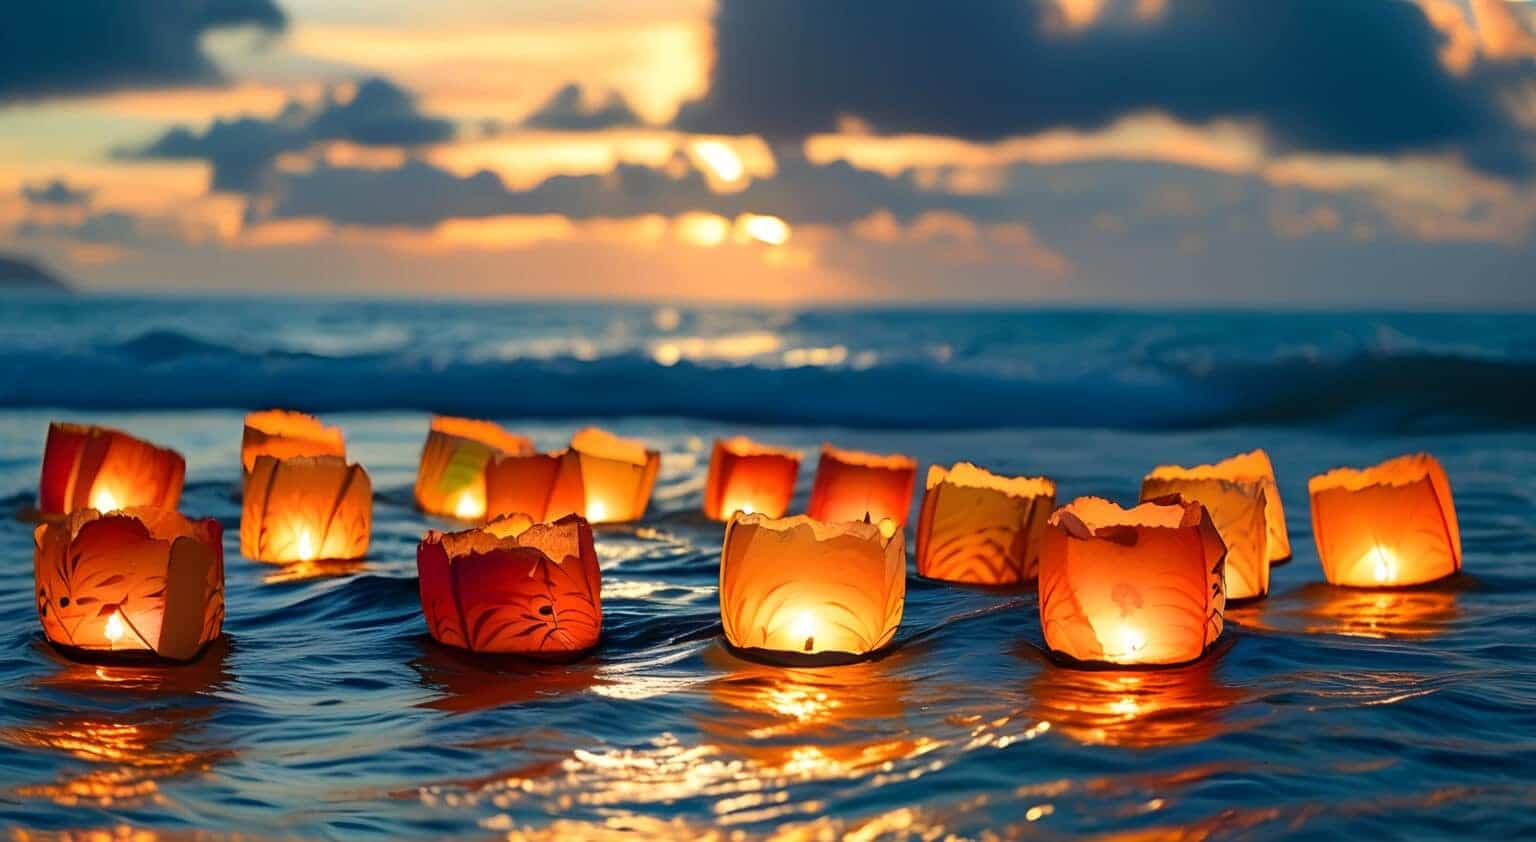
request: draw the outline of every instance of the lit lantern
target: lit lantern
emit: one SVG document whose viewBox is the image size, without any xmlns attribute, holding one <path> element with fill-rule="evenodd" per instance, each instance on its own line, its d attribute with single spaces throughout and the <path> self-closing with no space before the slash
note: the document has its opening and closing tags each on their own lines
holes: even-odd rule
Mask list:
<svg viewBox="0 0 1536 842">
<path fill-rule="evenodd" d="M 838 449 L 829 445 L 823 445 L 806 514 L 812 518 L 828 522 L 890 519 L 900 526 L 906 522 L 915 480 L 916 462 L 909 457 L 900 454 L 884 455 Z"/>
<path fill-rule="evenodd" d="M 1128 510 L 1101 498 L 1079 498 L 1056 512 L 1051 519 L 1039 570 L 1039 608 L 1045 641 L 1050 651 L 1070 661 L 1127 665 L 1166 665 L 1190 662 L 1200 657 L 1221 636 L 1224 609 L 1223 570 L 1225 547 L 1205 507 L 1193 502 L 1147 503 Z"/>
<path fill-rule="evenodd" d="M 725 521 L 732 514 L 739 511 L 745 514 L 761 513 L 771 517 L 782 517 L 787 510 L 793 493 L 801 458 L 799 451 L 780 449 L 758 444 L 745 437 L 715 440 L 704 495 L 704 512 L 708 518 Z"/>
<path fill-rule="evenodd" d="M 533 452 L 532 442 L 527 438 L 510 432 L 491 422 L 434 415 L 422 453 L 415 488 L 416 501 L 423 510 L 432 514 L 464 520 L 477 520 L 484 517 L 487 510 L 486 469 L 493 457 L 499 455 L 527 455 Z"/>
<path fill-rule="evenodd" d="M 77 509 L 61 522 L 40 525 L 35 531 L 34 569 L 38 612 L 47 640 L 65 650 L 94 655 L 139 655 L 182 661 L 196 657 L 203 647 L 220 634 L 224 614 L 222 529 L 215 519 L 190 521 L 174 511 L 145 506 L 103 514 L 93 509 Z"/>
<path fill-rule="evenodd" d="M 1265 449 L 1255 450 L 1233 456 L 1216 463 L 1188 468 L 1169 466 L 1157 469 L 1150 477 L 1156 477 L 1167 472 L 1169 476 L 1191 479 L 1209 479 L 1258 484 L 1265 495 L 1265 519 L 1268 536 L 1268 556 L 1271 564 L 1279 564 L 1289 560 L 1292 554 L 1281 497 L 1271 461 Z"/>
<path fill-rule="evenodd" d="M 523 513 L 536 520 L 548 520 L 576 513 L 591 523 L 635 521 L 644 515 L 659 471 L 660 454 L 636 440 L 621 438 L 596 428 L 587 428 L 573 435 L 569 448 L 557 453 L 496 456 L 486 470 L 487 510 L 491 517 Z"/>
<path fill-rule="evenodd" d="M 297 412 L 275 409 L 249 413 L 245 418 L 241 453 L 243 470 L 247 475 L 251 470 L 258 455 L 269 455 L 280 459 L 297 456 L 345 456 L 345 443 L 342 431 L 336 427 L 325 425 L 313 416 Z"/>
<path fill-rule="evenodd" d="M 1266 522 L 1267 494 L 1263 484 L 1250 480 L 1234 480 L 1213 477 L 1203 468 L 1188 469 L 1178 466 L 1161 466 L 1143 479 L 1141 497 L 1144 502 L 1176 495 L 1199 503 L 1206 508 L 1227 549 L 1225 564 L 1225 591 L 1228 601 L 1253 599 L 1265 596 L 1269 592 L 1270 570 L 1269 533 Z"/>
<path fill-rule="evenodd" d="M 78 509 L 93 508 L 103 512 L 132 507 L 146 506 L 174 510 L 178 504 L 184 480 L 185 464 L 183 457 L 173 450 L 162 448 L 113 429 L 55 422 L 50 424 L 43 459 L 37 508 L 45 515 L 58 516 Z"/>
<path fill-rule="evenodd" d="M 919 575 L 936 579 L 983 585 L 1009 585 L 1031 580 L 1036 576 L 1040 551 L 1049 518 L 1055 507 L 1055 484 L 1047 478 L 1001 477 L 964 461 L 947 470 L 937 465 L 930 467 L 917 530 L 917 568 Z"/>
<path fill-rule="evenodd" d="M 1427 583 L 1459 572 L 1462 560 L 1460 532 L 1448 477 L 1439 462 L 1427 453 L 1399 457 L 1362 470 L 1343 468 L 1312 478 L 1309 483 L 1313 530 L 1325 577 L 1330 584 L 1358 587 L 1398 587 Z"/>
<path fill-rule="evenodd" d="M 737 514 L 726 525 L 720 573 L 721 614 L 726 640 L 732 646 L 774 661 L 815 664 L 851 661 L 879 650 L 890 642 L 901 620 L 905 593 L 905 554 L 902 533 L 893 521 L 824 523 L 802 515 L 784 519 Z"/>
<path fill-rule="evenodd" d="M 281 563 L 362 558 L 366 553 L 371 533 L 372 495 L 370 478 L 362 467 L 335 456 L 276 458 L 264 455 L 257 458 L 245 483 L 240 533 L 241 553 L 252 560 Z"/>
<path fill-rule="evenodd" d="M 477 529 L 449 534 L 429 531 L 418 547 L 419 584 L 424 614 L 432 637 L 441 643 L 477 652 L 539 656 L 564 656 L 587 650 L 597 643 L 601 629 L 600 574 L 590 525 L 573 514 L 552 523 L 537 524 L 524 515 L 496 519 Z"/>
</svg>

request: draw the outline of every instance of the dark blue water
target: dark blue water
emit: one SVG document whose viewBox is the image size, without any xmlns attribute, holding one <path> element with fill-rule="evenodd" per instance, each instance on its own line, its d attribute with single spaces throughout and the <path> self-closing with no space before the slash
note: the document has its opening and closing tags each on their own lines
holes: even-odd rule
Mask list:
<svg viewBox="0 0 1536 842">
<path fill-rule="evenodd" d="M 138 827 L 170 836 L 200 831 L 306 836 L 694 837 L 711 831 L 780 838 L 1003 838 L 1153 832 L 1169 838 L 1322 836 L 1514 838 L 1536 834 L 1536 611 L 1536 435 L 1532 431 L 1533 320 L 1490 316 L 813 313 L 494 305 L 108 301 L 0 303 L 0 503 L 8 513 L 30 502 L 49 418 L 110 423 L 183 450 L 190 464 L 183 511 L 220 518 L 228 539 L 228 638 L 193 666 L 159 670 L 73 665 L 41 641 L 31 600 L 31 527 L 7 517 L 0 535 L 0 823 L 57 831 Z M 882 660 L 849 667 L 797 671 L 742 662 L 721 649 L 715 592 L 720 527 L 697 516 L 710 439 L 737 432 L 811 450 L 822 441 L 1056 477 L 1062 500 L 1087 493 L 1129 499 L 1154 463 L 1204 461 L 1262 445 L 1276 462 L 1296 553 L 1265 602 L 1230 613 L 1226 646 L 1197 666 L 1157 672 L 1071 672 L 1043 659 L 1034 596 L 911 583 L 898 645 Z M 488 414 L 552 447 L 594 419 L 665 453 L 657 495 L 643 524 L 600 531 L 606 628 L 599 651 L 574 665 L 536 666 L 462 656 L 428 641 L 413 580 L 416 539 L 435 523 L 410 509 L 410 484 L 430 408 Z M 240 408 L 270 403 L 327 411 L 375 479 L 375 537 L 369 559 L 357 565 L 283 569 L 240 559 L 237 546 Z M 1424 448 L 1441 457 L 1456 488 L 1468 573 L 1446 587 L 1402 593 L 1354 593 L 1324 587 L 1310 535 L 1304 483 L 1311 473 Z"/>
</svg>

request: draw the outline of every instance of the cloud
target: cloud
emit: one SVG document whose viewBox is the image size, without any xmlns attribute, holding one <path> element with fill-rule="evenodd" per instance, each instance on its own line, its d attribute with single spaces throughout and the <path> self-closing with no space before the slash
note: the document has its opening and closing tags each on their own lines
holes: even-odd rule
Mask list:
<svg viewBox="0 0 1536 842">
<path fill-rule="evenodd" d="M 333 89 L 317 107 L 291 100 L 279 113 L 269 118 L 251 117 L 218 120 L 201 133 L 185 127 L 174 128 L 143 147 L 119 151 L 120 158 L 204 160 L 212 164 L 212 189 L 242 192 L 259 192 L 277 159 L 288 152 L 300 152 L 325 141 L 344 141 L 366 146 L 415 146 L 447 141 L 455 135 L 452 123 L 420 113 L 413 95 L 386 79 L 375 77 L 361 81 L 350 99 L 341 99 Z"/>
<path fill-rule="evenodd" d="M 684 129 L 793 139 L 834 130 L 850 116 L 883 134 L 918 133 L 988 141 L 1060 128 L 1094 129 L 1133 113 L 1156 110 L 1186 122 L 1251 119 L 1263 127 L 1269 141 L 1282 150 L 1384 155 L 1455 149 L 1489 171 L 1524 172 L 1531 163 L 1529 141 L 1499 103 L 1511 81 L 1536 79 L 1536 63 L 1485 61 L 1457 75 L 1439 60 L 1445 37 L 1417 5 L 1394 0 L 1289 0 L 1277 3 L 1222 0 L 1167 0 L 1151 15 L 1096 14 L 1076 23 L 1063 17 L 1056 1 L 988 0 L 941 4 L 918 0 L 888 0 L 879 4 L 788 0 L 772 4 L 722 0 L 715 17 L 715 59 L 707 95 L 684 108 L 677 121 Z"/>
<path fill-rule="evenodd" d="M 640 120 L 621 95 L 611 90 L 605 98 L 589 101 L 580 85 L 572 83 L 564 86 L 522 121 L 521 126 L 525 128 L 561 131 L 591 131 L 640 125 Z"/>
<path fill-rule="evenodd" d="M 23 186 L 22 193 L 26 201 L 32 205 L 67 207 L 85 207 L 90 204 L 95 191 L 88 188 L 73 188 L 63 180 L 56 178 L 44 184 Z"/>
<path fill-rule="evenodd" d="M 250 25 L 274 32 L 285 28 L 285 16 L 273 0 L 156 0 L 149 2 L 114 0 L 48 0 L 8 4 L 0 31 L 0 102 L 123 90 L 207 84 L 223 81 L 218 68 L 204 51 L 201 38 L 211 30 Z"/>
</svg>

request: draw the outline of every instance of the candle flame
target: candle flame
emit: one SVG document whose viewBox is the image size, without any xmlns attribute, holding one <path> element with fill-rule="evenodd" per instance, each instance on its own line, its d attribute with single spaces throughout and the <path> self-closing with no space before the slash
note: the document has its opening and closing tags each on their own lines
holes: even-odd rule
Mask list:
<svg viewBox="0 0 1536 842">
<path fill-rule="evenodd" d="M 592 500 L 587 502 L 587 519 L 591 522 L 602 522 L 606 520 L 608 514 L 606 505 L 601 500 Z"/>
<path fill-rule="evenodd" d="M 108 489 L 103 488 L 94 490 L 91 502 L 91 507 L 102 513 L 119 510 L 121 507 L 116 497 Z"/>
<path fill-rule="evenodd" d="M 808 610 L 803 610 L 796 617 L 792 624 L 791 631 L 794 638 L 804 640 L 803 649 L 808 652 L 813 650 L 816 625 L 814 613 Z"/>
<path fill-rule="evenodd" d="M 1119 631 L 1119 639 L 1121 654 L 1126 655 L 1134 654 L 1144 649 L 1146 642 L 1145 635 L 1137 628 L 1127 625 L 1122 625 Z"/>
<path fill-rule="evenodd" d="M 300 530 L 297 540 L 297 554 L 300 561 L 308 562 L 314 560 L 316 552 L 312 536 L 308 530 Z"/>
<path fill-rule="evenodd" d="M 459 495 L 454 511 L 457 518 L 467 520 L 478 519 L 484 515 L 484 506 L 482 502 L 476 500 L 473 494 L 466 490 Z"/>
<path fill-rule="evenodd" d="M 109 617 L 105 626 L 104 635 L 109 643 L 115 644 L 122 639 L 126 632 L 125 625 L 118 611 L 114 610 Z"/>
<path fill-rule="evenodd" d="M 1397 565 L 1396 560 L 1391 553 L 1378 546 L 1373 549 L 1368 557 L 1371 563 L 1373 580 L 1379 584 L 1388 584 L 1397 580 Z"/>
<path fill-rule="evenodd" d="M 878 523 L 878 528 L 882 536 L 887 539 L 892 538 L 897 530 L 897 526 L 894 520 L 888 518 L 884 518 Z"/>
</svg>

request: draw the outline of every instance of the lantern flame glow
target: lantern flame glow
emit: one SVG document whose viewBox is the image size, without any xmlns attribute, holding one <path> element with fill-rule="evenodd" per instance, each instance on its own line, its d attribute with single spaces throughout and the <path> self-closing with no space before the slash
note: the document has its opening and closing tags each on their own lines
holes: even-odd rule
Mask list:
<svg viewBox="0 0 1536 842">
<path fill-rule="evenodd" d="M 602 500 L 588 500 L 586 507 L 587 520 L 591 523 L 596 523 L 605 522 L 608 518 L 608 511 L 606 506 Z"/>
<path fill-rule="evenodd" d="M 1368 556 L 1374 581 L 1381 584 L 1389 584 L 1397 580 L 1397 561 L 1389 551 L 1377 546 L 1371 552 Z"/>
<path fill-rule="evenodd" d="M 119 612 L 114 610 L 108 619 L 104 631 L 104 635 L 109 643 L 115 644 L 121 640 L 126 632 L 124 623 Z"/>
<path fill-rule="evenodd" d="M 810 610 L 803 610 L 796 617 L 792 625 L 792 634 L 796 640 L 804 639 L 804 651 L 810 652 L 814 650 L 814 640 L 816 628 L 815 616 Z"/>
<path fill-rule="evenodd" d="M 95 491 L 92 497 L 91 503 L 91 507 L 101 512 L 108 512 L 115 511 L 121 508 L 120 504 L 114 494 L 109 489 L 101 488 Z"/>
<path fill-rule="evenodd" d="M 486 511 L 483 501 L 479 501 L 468 491 L 461 493 L 455 506 L 454 512 L 456 517 L 467 520 L 476 519 L 482 517 Z"/>
<path fill-rule="evenodd" d="M 298 535 L 297 540 L 297 552 L 300 561 L 305 562 L 313 561 L 315 557 L 316 552 L 312 535 L 308 530 L 301 530 Z"/>
</svg>

